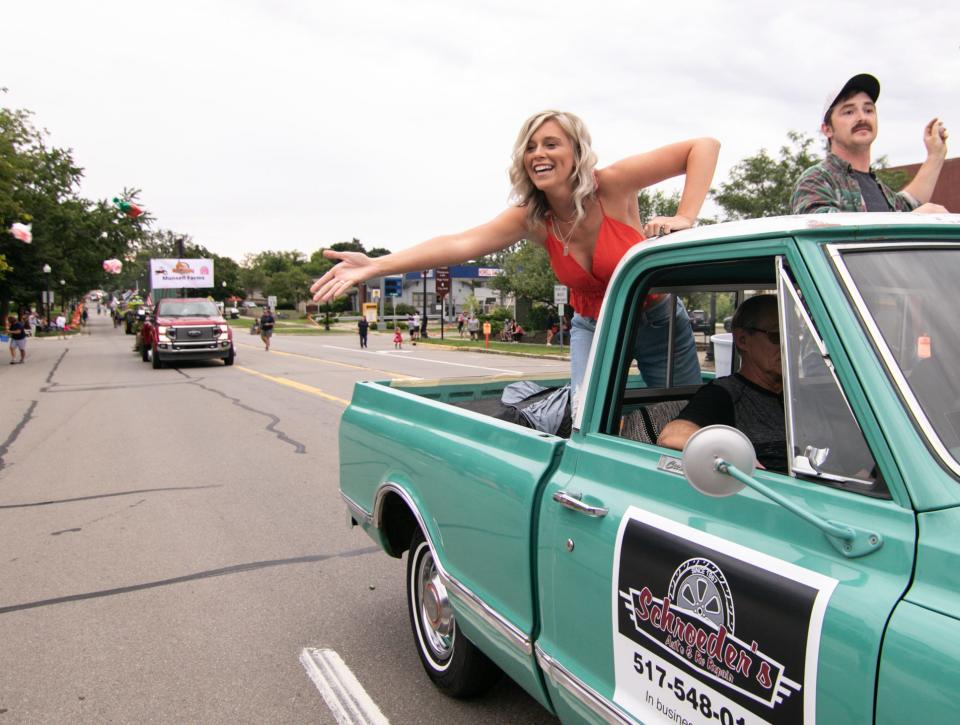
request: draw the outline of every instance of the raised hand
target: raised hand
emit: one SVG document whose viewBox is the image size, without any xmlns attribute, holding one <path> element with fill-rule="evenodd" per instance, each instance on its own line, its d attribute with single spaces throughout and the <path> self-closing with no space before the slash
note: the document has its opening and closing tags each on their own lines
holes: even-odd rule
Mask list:
<svg viewBox="0 0 960 725">
<path fill-rule="evenodd" d="M 324 250 L 323 254 L 326 258 L 339 261 L 309 288 L 315 302 L 328 302 L 346 293 L 348 289 L 377 275 L 377 270 L 372 259 L 365 254 L 358 252 L 340 252 L 332 250 Z"/>
<path fill-rule="evenodd" d="M 946 127 L 942 124 L 938 118 L 934 118 L 925 126 L 923 138 L 928 154 L 928 155 L 946 158 L 947 149 L 946 142 L 949 136 Z"/>
</svg>

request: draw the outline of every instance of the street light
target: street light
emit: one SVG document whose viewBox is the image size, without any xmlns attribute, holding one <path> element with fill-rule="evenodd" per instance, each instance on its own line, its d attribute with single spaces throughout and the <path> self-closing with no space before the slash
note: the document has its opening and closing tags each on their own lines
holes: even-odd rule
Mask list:
<svg viewBox="0 0 960 725">
<path fill-rule="evenodd" d="M 42 268 L 45 277 L 46 295 L 45 293 L 47 327 L 49 328 L 50 318 L 50 300 L 49 277 L 52 270 L 49 264 L 44 264 Z"/>
<path fill-rule="evenodd" d="M 60 280 L 61 288 L 61 312 L 65 312 L 65 286 L 66 282 L 64 278 Z"/>
</svg>

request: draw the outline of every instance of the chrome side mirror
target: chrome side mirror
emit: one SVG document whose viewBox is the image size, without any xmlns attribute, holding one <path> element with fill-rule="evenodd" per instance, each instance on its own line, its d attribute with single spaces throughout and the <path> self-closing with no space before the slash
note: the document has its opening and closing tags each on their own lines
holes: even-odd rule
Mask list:
<svg viewBox="0 0 960 725">
<path fill-rule="evenodd" d="M 867 555 L 881 548 L 884 540 L 878 532 L 862 529 L 840 521 L 827 520 L 757 480 L 753 478 L 755 451 L 748 438 L 741 432 L 728 426 L 714 425 L 701 429 L 691 436 L 683 449 L 683 467 L 686 478 L 696 490 L 708 496 L 717 497 L 730 496 L 748 486 L 819 529 L 834 548 L 849 559 Z"/>
<path fill-rule="evenodd" d="M 735 494 L 744 488 L 744 484 L 716 466 L 718 459 L 728 462 L 747 474 L 752 475 L 754 470 L 755 450 L 746 435 L 734 428 L 722 425 L 712 425 L 699 430 L 690 437 L 684 447 L 682 456 L 684 473 L 691 486 L 701 493 L 713 497 L 725 497 Z"/>
</svg>

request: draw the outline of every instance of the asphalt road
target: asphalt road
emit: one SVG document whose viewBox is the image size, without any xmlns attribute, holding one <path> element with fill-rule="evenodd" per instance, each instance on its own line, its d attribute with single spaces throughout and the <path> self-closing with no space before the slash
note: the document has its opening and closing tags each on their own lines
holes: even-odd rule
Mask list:
<svg viewBox="0 0 960 725">
<path fill-rule="evenodd" d="M 437 693 L 422 671 L 413 644 L 404 602 L 404 562 L 384 556 L 360 530 L 349 530 L 338 490 L 337 427 L 356 380 L 404 377 L 441 378 L 520 372 L 565 373 L 565 362 L 444 350 L 422 345 L 395 351 L 388 335 L 371 334 L 369 351 L 360 351 L 354 334 L 313 337 L 275 336 L 272 352 L 264 352 L 257 337 L 238 334 L 238 357 L 233 368 L 206 361 L 155 371 L 131 351 L 133 338 L 113 329 L 106 317 L 92 317 L 91 334 L 65 340 L 31 339 L 25 365 L 0 364 L 3 403 L 0 407 L 0 724 L 76 722 L 330 723 L 336 721 L 299 659 L 305 647 L 335 650 L 390 723 L 553 722 L 542 708 L 508 680 L 482 699 L 460 703 Z"/>
</svg>

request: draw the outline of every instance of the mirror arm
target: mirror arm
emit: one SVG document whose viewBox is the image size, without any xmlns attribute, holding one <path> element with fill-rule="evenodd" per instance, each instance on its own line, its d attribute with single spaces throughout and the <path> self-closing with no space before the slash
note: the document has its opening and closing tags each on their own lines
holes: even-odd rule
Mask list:
<svg viewBox="0 0 960 725">
<path fill-rule="evenodd" d="M 877 533 L 856 528 L 841 522 L 829 521 L 798 505 L 738 469 L 720 457 L 715 457 L 715 469 L 732 477 L 790 511 L 822 531 L 832 545 L 841 553 L 849 558 L 855 558 L 866 555 L 880 548 L 883 543 L 882 537 Z"/>
</svg>

